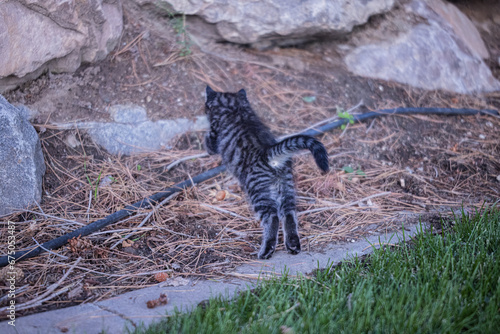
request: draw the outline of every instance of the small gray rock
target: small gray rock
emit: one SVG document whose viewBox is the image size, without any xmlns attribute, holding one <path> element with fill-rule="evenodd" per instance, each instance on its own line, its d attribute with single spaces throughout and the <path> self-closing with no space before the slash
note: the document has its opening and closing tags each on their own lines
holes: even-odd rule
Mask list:
<svg viewBox="0 0 500 334">
<path fill-rule="evenodd" d="M 37 133 L 33 127 L 22 115 L 22 111 L 10 104 L 0 95 L 0 212 L 0 216 L 8 214 L 12 212 L 16 209 L 22 209 L 28 206 L 35 204 L 35 201 L 40 201 L 42 192 L 42 178 L 45 172 L 45 165 L 40 143 Z"/>
<path fill-rule="evenodd" d="M 195 121 L 183 118 L 168 120 L 170 119 L 155 121 L 149 120 L 145 109 L 139 106 L 133 105 L 115 105 L 110 108 L 110 113 L 115 122 L 80 124 L 81 128 L 87 128 L 87 131 L 95 142 L 106 149 L 110 154 L 123 154 L 128 155 L 161 150 L 169 147 L 170 141 L 176 136 L 189 131 L 203 130 L 208 128 L 208 122 L 205 116 L 198 117 Z"/>
</svg>

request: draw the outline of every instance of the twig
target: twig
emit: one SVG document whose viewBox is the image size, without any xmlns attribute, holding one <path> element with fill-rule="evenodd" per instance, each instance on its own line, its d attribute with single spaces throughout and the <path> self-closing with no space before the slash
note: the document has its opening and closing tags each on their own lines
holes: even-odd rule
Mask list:
<svg viewBox="0 0 500 334">
<path fill-rule="evenodd" d="M 252 219 L 247 218 L 240 215 L 231 211 L 223 209 L 218 207 L 203 203 L 201 203 L 200 206 L 201 206 L 213 209 L 217 211 L 231 215 L 231 216 L 239 218 L 247 221 L 251 221 Z"/>
<path fill-rule="evenodd" d="M 30 286 L 31 285 L 27 284 L 23 286 L 19 288 L 18 289 L 17 287 L 15 292 L 17 296 L 21 295 L 19 294 L 27 290 Z M 10 299 L 9 294 L 6 293 L 4 296 L 0 297 L 0 303 L 3 303 L 5 300 Z"/>
<path fill-rule="evenodd" d="M 346 132 L 350 124 L 348 122 L 345 126 L 345 127 L 339 137 L 340 138 L 342 138 Z"/>
<path fill-rule="evenodd" d="M 314 239 L 310 241 L 312 242 L 317 238 L 321 236 L 327 235 L 332 234 L 330 235 L 337 234 L 339 233 L 335 231 L 327 231 L 318 234 L 307 236 L 300 239 L 306 240 L 310 239 Z"/>
<path fill-rule="evenodd" d="M 220 233 L 227 231 L 236 235 L 242 238 L 247 236 L 247 233 L 243 232 L 230 228 L 226 226 L 223 229 Z"/>
<path fill-rule="evenodd" d="M 51 215 L 38 212 L 29 210 L 28 209 L 24 209 L 20 211 L 16 211 L 19 213 L 23 212 L 27 212 L 35 214 L 42 216 L 46 218 L 50 218 L 66 222 L 79 225 L 81 226 L 85 226 L 85 224 L 72 220 L 65 219 L 60 217 L 54 216 Z"/>
<path fill-rule="evenodd" d="M 95 232 L 91 235 L 93 236 L 101 235 L 103 234 L 118 233 L 127 232 L 131 230 L 130 228 L 123 228 L 125 229 L 106 230 L 107 231 Z M 151 227 L 146 227 L 142 228 L 136 227 L 138 228 L 135 228 L 133 233 L 141 231 L 148 231 L 156 229 L 157 228 Z"/>
<path fill-rule="evenodd" d="M 377 119 L 373 119 L 370 125 L 365 132 L 366 133 L 368 133 L 370 131 L 374 124 L 376 120 Z"/>
<path fill-rule="evenodd" d="M 164 200 L 154 207 L 153 206 L 150 212 L 132 232 L 128 234 L 120 240 L 110 247 L 111 250 L 123 242 L 123 240 L 127 239 L 134 234 L 137 230 L 137 229 L 142 227 L 156 211 L 156 209 L 157 209 L 163 205 L 168 202 L 174 197 L 178 195 L 178 193 L 174 193 L 166 198 Z"/>
<path fill-rule="evenodd" d="M 147 31 L 143 31 L 138 35 L 122 49 L 113 54 L 112 59 L 114 59 L 119 55 L 129 50 L 129 49 L 140 41 Z"/>
<path fill-rule="evenodd" d="M 40 244 L 33 236 L 32 239 L 39 247 L 40 247 L 51 254 L 55 255 L 56 256 L 60 257 L 66 260 L 70 258 L 60 254 L 58 254 L 48 249 L 47 249 Z"/>
<path fill-rule="evenodd" d="M 89 201 L 86 214 L 87 216 L 87 222 L 89 222 L 90 218 L 90 211 L 92 199 L 92 186 L 89 192 Z"/>
<path fill-rule="evenodd" d="M 166 170 L 167 172 L 171 170 L 171 169 L 179 164 L 184 161 L 186 161 L 192 159 L 207 157 L 208 155 L 208 153 L 200 153 L 202 154 L 197 154 L 189 156 L 184 157 L 177 160 L 166 166 Z"/>
<path fill-rule="evenodd" d="M 156 81 L 160 78 L 159 76 L 145 81 L 133 84 L 123 84 L 124 87 L 133 87 L 142 86 Z"/>
<path fill-rule="evenodd" d="M 44 302 L 52 299 L 63 293 L 64 293 L 77 283 L 70 283 L 69 285 L 54 293 L 46 297 L 47 298 L 39 299 L 37 298 L 35 303 L 31 303 L 29 304 L 27 303 L 16 306 L 16 310 L 20 311 L 21 310 L 27 309 L 39 306 L 40 305 Z M 2 312 L 1 308 L 0 312 Z"/>
<path fill-rule="evenodd" d="M 264 278 L 265 278 L 266 275 L 264 273 L 263 275 L 259 274 L 244 274 L 236 272 L 228 272 L 230 273 L 225 273 L 226 276 L 232 276 L 243 279 L 256 280 L 260 280 Z M 277 275 L 279 275 L 278 273 Z M 290 278 L 290 275 L 289 276 Z"/>
<path fill-rule="evenodd" d="M 21 310 L 29 308 L 35 307 L 46 301 L 51 299 L 67 291 L 67 290 L 76 283 L 72 283 L 55 293 L 51 294 L 68 276 L 78 264 L 81 260 L 80 256 L 75 262 L 61 278 L 57 282 L 53 284 L 48 287 L 46 292 L 34 299 L 22 304 L 16 306 L 16 310 Z M 7 311 L 7 307 L 3 307 L 5 308 L 0 309 L 0 313 Z"/>
<path fill-rule="evenodd" d="M 55 283 L 50 286 L 49 287 L 45 293 L 39 296 L 39 298 L 43 298 L 50 293 L 56 289 L 68 276 L 79 263 L 80 262 L 82 258 L 80 256 L 70 267 L 64 275 Z"/>
<path fill-rule="evenodd" d="M 189 238 L 195 238 L 194 236 L 186 234 L 179 232 L 174 231 L 170 229 L 163 227 L 157 227 L 158 229 L 167 231 L 168 232 L 172 234 L 183 236 Z"/>
<path fill-rule="evenodd" d="M 298 215 L 299 216 L 310 213 L 326 211 L 327 210 L 344 208 L 346 207 L 353 206 L 362 202 L 373 198 L 391 194 L 391 192 L 383 192 L 381 193 L 372 195 L 364 198 L 360 200 L 349 203 L 343 205 L 326 207 L 313 209 L 300 212 Z"/>
<path fill-rule="evenodd" d="M 44 214 L 45 214 L 43 210 L 39 204 L 38 201 L 35 200 L 35 202 L 37 206 L 43 215 Z"/>
<path fill-rule="evenodd" d="M 183 58 L 176 53 L 171 53 L 166 59 L 160 62 L 153 64 L 153 67 L 157 67 L 161 66 L 170 65 Z"/>
</svg>

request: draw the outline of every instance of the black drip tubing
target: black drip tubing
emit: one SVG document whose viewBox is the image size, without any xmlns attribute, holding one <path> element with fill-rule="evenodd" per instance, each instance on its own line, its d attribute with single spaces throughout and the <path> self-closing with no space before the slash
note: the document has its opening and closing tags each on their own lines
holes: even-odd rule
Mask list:
<svg viewBox="0 0 500 334">
<path fill-rule="evenodd" d="M 46 251 L 58 248 L 64 245 L 72 238 L 86 236 L 107 226 L 117 222 L 134 214 L 137 210 L 151 207 L 169 196 L 181 191 L 186 188 L 202 182 L 218 175 L 226 170 L 225 166 L 221 165 L 175 185 L 153 195 L 128 206 L 104 218 L 91 223 L 74 231 L 44 243 L 41 245 L 28 250 L 18 251 L 13 255 L 4 256 L 0 258 L 0 267 L 4 267 L 13 261 L 17 262 L 34 257 Z M 394 109 L 385 109 L 353 116 L 358 123 L 369 119 L 387 115 L 428 114 L 433 114 L 451 116 L 485 114 L 483 115 L 500 116 L 497 110 L 458 109 L 448 108 L 396 108 Z M 334 129 L 348 123 L 349 119 L 341 119 L 326 124 L 317 128 L 304 131 L 300 135 L 318 136 Z"/>
</svg>

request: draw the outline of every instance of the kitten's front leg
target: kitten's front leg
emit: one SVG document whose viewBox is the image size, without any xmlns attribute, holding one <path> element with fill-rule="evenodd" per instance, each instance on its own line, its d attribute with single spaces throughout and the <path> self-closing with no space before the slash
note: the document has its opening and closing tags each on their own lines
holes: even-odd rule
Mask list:
<svg viewBox="0 0 500 334">
<path fill-rule="evenodd" d="M 211 130 L 205 136 L 205 147 L 208 153 L 208 154 L 213 155 L 218 154 L 218 147 L 217 136 L 215 132 Z"/>
</svg>

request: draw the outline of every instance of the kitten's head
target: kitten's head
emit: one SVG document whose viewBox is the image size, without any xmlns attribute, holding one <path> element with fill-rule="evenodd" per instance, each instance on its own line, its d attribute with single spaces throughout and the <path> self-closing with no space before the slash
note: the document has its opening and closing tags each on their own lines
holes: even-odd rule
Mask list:
<svg viewBox="0 0 500 334">
<path fill-rule="evenodd" d="M 210 118 L 217 115 L 221 113 L 236 112 L 239 110 L 243 110 L 249 106 L 245 90 L 242 89 L 236 93 L 222 92 L 218 92 L 214 91 L 211 87 L 207 85 L 206 90 L 205 112 Z"/>
</svg>

